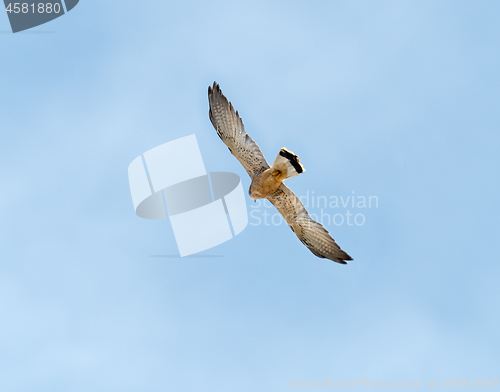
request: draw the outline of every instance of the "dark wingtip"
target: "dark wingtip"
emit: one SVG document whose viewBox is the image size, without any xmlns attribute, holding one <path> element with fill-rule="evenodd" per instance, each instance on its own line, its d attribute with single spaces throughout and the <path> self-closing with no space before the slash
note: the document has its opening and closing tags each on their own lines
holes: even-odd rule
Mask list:
<svg viewBox="0 0 500 392">
<path fill-rule="evenodd" d="M 212 94 L 216 91 L 220 91 L 219 85 L 214 80 L 213 86 L 209 86 L 208 88 L 208 92 L 209 96 L 214 95 Z"/>
<path fill-rule="evenodd" d="M 341 259 L 344 260 L 350 261 L 354 259 L 349 255 L 346 252 L 342 251 L 343 255 L 342 253 Z"/>
<path fill-rule="evenodd" d="M 350 256 L 345 252 L 341 250 L 341 254 L 340 257 L 332 258 L 330 259 L 333 261 L 340 264 L 346 265 L 349 264 L 345 261 L 349 261 L 353 260 L 351 256 Z"/>
</svg>

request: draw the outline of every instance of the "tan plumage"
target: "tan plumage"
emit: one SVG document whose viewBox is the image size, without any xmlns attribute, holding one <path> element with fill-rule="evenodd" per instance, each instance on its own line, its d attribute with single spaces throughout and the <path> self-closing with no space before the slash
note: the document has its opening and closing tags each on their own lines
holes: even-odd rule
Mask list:
<svg viewBox="0 0 500 392">
<path fill-rule="evenodd" d="M 249 192 L 252 199 L 266 198 L 274 205 L 300 240 L 312 253 L 321 258 L 327 258 L 341 264 L 346 264 L 345 260 L 353 260 L 350 256 L 340 248 L 324 227 L 319 223 L 313 220 L 300 200 L 282 181 L 286 179 L 302 173 L 304 169 L 296 155 L 284 148 L 280 152 L 271 167 L 269 165 L 259 147 L 245 131 L 243 123 L 237 112 L 223 94 L 218 84 L 214 82 L 213 87 L 208 87 L 209 109 L 209 117 L 220 138 L 243 166 L 252 180 Z"/>
</svg>

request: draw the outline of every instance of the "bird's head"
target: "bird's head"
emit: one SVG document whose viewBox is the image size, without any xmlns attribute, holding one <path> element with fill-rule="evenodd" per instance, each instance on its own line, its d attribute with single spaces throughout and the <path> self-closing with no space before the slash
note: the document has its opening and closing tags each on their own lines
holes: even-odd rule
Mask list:
<svg viewBox="0 0 500 392">
<path fill-rule="evenodd" d="M 253 186 L 253 182 L 250 187 L 248 192 L 250 197 L 254 200 L 255 203 L 258 198 L 259 198 L 255 191 L 254 192 Z"/>
</svg>

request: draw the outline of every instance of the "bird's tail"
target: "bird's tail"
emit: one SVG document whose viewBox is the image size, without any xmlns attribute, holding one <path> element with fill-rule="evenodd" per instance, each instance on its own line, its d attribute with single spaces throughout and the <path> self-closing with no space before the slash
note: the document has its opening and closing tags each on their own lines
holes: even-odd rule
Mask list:
<svg viewBox="0 0 500 392">
<path fill-rule="evenodd" d="M 271 167 L 271 170 L 274 175 L 278 174 L 281 181 L 296 176 L 305 171 L 297 155 L 290 151 L 285 148 L 282 148 L 279 153 Z"/>
</svg>

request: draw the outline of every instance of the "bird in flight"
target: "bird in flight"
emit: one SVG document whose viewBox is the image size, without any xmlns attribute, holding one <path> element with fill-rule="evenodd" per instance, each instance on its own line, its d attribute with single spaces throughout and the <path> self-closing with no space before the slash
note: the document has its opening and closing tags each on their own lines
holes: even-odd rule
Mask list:
<svg viewBox="0 0 500 392">
<path fill-rule="evenodd" d="M 305 246 L 315 255 L 321 258 L 326 258 L 341 264 L 346 264 L 346 260 L 353 260 L 350 256 L 340 248 L 324 227 L 318 222 L 313 220 L 298 197 L 282 182 L 305 171 L 297 156 L 285 148 L 281 149 L 273 164 L 269 165 L 259 147 L 251 137 L 246 133 L 243 122 L 238 113 L 223 94 L 218 84 L 214 82 L 213 87 L 208 87 L 209 109 L 209 117 L 218 135 L 242 165 L 248 173 L 252 180 L 249 192 L 251 198 L 255 200 L 262 198 L 268 199 L 282 215 L 291 229 Z"/>
</svg>

